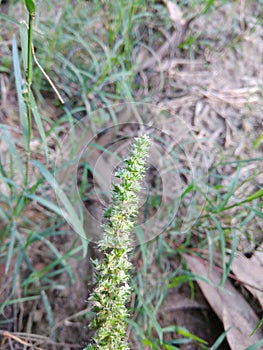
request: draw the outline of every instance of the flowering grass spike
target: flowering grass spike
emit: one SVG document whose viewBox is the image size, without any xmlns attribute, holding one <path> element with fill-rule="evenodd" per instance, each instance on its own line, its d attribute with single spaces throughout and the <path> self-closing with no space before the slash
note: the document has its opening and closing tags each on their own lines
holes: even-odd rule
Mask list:
<svg viewBox="0 0 263 350">
<path fill-rule="evenodd" d="M 134 226 L 139 207 L 139 202 L 138 193 L 141 188 L 140 183 L 145 175 L 146 165 L 146 158 L 148 155 L 151 141 L 147 134 L 143 136 L 135 139 L 135 143 L 131 145 L 129 157 L 125 159 L 123 168 L 116 172 L 115 176 L 121 179 L 121 184 L 115 184 L 112 193 L 112 203 L 105 213 L 105 223 L 102 227 L 104 232 L 104 237 L 99 243 L 99 251 L 103 254 L 104 258 L 100 261 L 96 260 L 93 263 L 95 271 L 96 287 L 89 300 L 92 302 L 93 310 L 96 315 L 91 323 L 91 327 L 95 330 L 95 334 L 93 338 L 93 344 L 88 346 L 87 349 L 121 350 L 128 350 L 129 348 L 126 332 L 127 323 L 126 319 L 129 315 L 126 305 L 129 300 L 131 289 L 129 285 L 131 264 L 128 257 L 132 244 L 131 231 Z"/>
</svg>

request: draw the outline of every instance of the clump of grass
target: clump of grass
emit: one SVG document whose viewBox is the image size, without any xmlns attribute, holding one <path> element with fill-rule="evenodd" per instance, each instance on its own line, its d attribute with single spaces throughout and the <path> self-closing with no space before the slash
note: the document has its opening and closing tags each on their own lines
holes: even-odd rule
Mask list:
<svg viewBox="0 0 263 350">
<path fill-rule="evenodd" d="M 131 264 L 128 259 L 128 255 L 131 250 L 131 238 L 130 233 L 135 223 L 135 219 L 138 213 L 139 204 L 138 197 L 138 193 L 140 189 L 140 183 L 145 173 L 145 162 L 150 146 L 150 138 L 145 135 L 140 138 L 132 145 L 129 158 L 125 159 L 125 164 L 123 168 L 115 173 L 115 176 L 121 179 L 121 183 L 114 185 L 112 203 L 106 211 L 105 216 L 106 222 L 102 227 L 104 231 L 104 237 L 99 243 L 99 250 L 104 256 L 103 260 L 99 261 L 97 260 L 93 261 L 95 269 L 96 287 L 90 298 L 93 305 L 93 311 L 97 314 L 91 323 L 91 327 L 96 330 L 93 340 L 94 344 L 88 346 L 87 349 L 103 349 L 114 350 L 129 349 L 126 333 L 126 318 L 130 315 L 126 306 L 132 289 L 129 285 Z"/>
</svg>

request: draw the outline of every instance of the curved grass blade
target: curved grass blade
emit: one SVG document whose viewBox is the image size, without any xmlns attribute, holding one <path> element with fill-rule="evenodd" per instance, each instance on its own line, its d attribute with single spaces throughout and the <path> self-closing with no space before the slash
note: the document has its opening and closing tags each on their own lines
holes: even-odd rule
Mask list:
<svg viewBox="0 0 263 350">
<path fill-rule="evenodd" d="M 42 139 L 46 157 L 47 162 L 48 161 L 49 155 L 48 156 L 48 151 L 47 140 L 43 125 L 38 109 L 37 105 L 36 104 L 35 99 L 31 91 L 29 91 L 29 95 L 30 103 L 33 115 L 39 131 L 41 138 Z"/>
<path fill-rule="evenodd" d="M 133 287 L 142 305 L 145 312 L 148 316 L 150 320 L 152 325 L 155 329 L 158 335 L 160 342 L 164 341 L 163 340 L 163 331 L 161 327 L 157 321 L 156 318 L 153 313 L 148 306 L 145 300 L 141 294 L 137 286 L 135 284 Z"/>
<path fill-rule="evenodd" d="M 31 163 L 34 164 L 55 191 L 57 196 L 59 199 L 61 204 L 64 208 L 60 207 L 60 216 L 63 215 L 71 225 L 76 232 L 80 235 L 82 241 L 83 249 L 83 253 L 85 257 L 87 253 L 88 241 L 83 227 L 83 223 L 80 219 L 74 208 L 70 202 L 67 196 L 56 181 L 50 172 L 39 162 L 35 160 L 32 160 Z"/>
<path fill-rule="evenodd" d="M 24 143 L 26 151 L 28 151 L 29 140 L 28 125 L 26 109 L 26 107 L 22 93 L 22 84 L 23 84 L 20 66 L 19 59 L 17 44 L 15 36 L 14 35 L 12 42 L 13 61 L 14 67 L 14 71 L 18 101 L 19 109 L 20 120 L 21 124 Z"/>
<path fill-rule="evenodd" d="M 17 151 L 15 144 L 11 135 L 8 130 L 6 126 L 2 124 L 0 124 L 0 130 L 4 131 L 3 132 L 2 137 L 8 146 L 8 148 L 10 155 L 15 162 L 15 167 L 18 171 L 20 175 L 21 180 L 23 180 L 24 176 L 24 172 L 21 158 L 18 152 Z M 18 186 L 17 184 L 16 187 Z"/>
<path fill-rule="evenodd" d="M 47 313 L 47 317 L 49 325 L 51 332 L 51 338 L 54 340 L 52 341 L 56 341 L 56 334 L 54 328 L 54 320 L 50 303 L 46 294 L 44 290 L 41 291 L 41 296 Z"/>
<path fill-rule="evenodd" d="M 24 21 L 23 20 L 20 24 L 19 28 L 20 34 L 20 39 L 22 51 L 22 57 L 23 61 L 24 71 L 25 73 L 27 70 L 27 64 L 28 56 L 27 58 L 28 44 L 28 26 L 26 22 Z"/>
<path fill-rule="evenodd" d="M 11 261 L 13 254 L 14 247 L 17 231 L 17 226 L 15 221 L 14 221 L 11 228 L 10 233 L 10 238 L 8 250 L 7 254 L 7 258 L 5 268 L 5 274 L 7 274 L 10 266 Z"/>
</svg>

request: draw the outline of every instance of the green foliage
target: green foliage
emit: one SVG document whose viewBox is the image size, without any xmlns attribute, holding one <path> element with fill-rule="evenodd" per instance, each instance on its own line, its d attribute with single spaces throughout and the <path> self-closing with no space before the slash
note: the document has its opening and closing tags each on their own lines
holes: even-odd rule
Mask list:
<svg viewBox="0 0 263 350">
<path fill-rule="evenodd" d="M 35 13 L 35 1 L 33 0 L 25 0 L 25 4 L 28 11 L 30 15 L 36 14 Z"/>
</svg>

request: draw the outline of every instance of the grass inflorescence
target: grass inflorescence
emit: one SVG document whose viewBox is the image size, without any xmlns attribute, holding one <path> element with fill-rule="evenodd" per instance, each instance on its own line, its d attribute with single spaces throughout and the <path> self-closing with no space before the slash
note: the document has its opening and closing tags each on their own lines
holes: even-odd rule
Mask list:
<svg viewBox="0 0 263 350">
<path fill-rule="evenodd" d="M 104 233 L 104 237 L 99 243 L 99 250 L 104 256 L 103 261 L 94 260 L 93 262 L 95 269 L 96 285 L 95 289 L 90 298 L 93 305 L 93 309 L 96 315 L 91 324 L 92 328 L 96 330 L 93 340 L 95 345 L 90 345 L 87 349 L 106 349 L 110 350 L 119 349 L 125 350 L 129 349 L 126 332 L 127 324 L 126 319 L 129 315 L 127 304 L 131 293 L 131 289 L 129 285 L 130 279 L 130 272 L 132 265 L 129 261 L 128 254 L 130 253 L 132 245 L 131 232 L 134 226 L 139 207 L 139 201 L 138 197 L 140 189 L 140 181 L 142 181 L 146 168 L 146 157 L 148 156 L 150 144 L 150 138 L 146 135 L 136 139 L 134 144 L 132 144 L 129 156 L 125 161 L 122 169 L 118 170 L 115 174 L 122 182 L 114 185 L 112 199 L 112 203 L 106 211 L 105 214 L 106 223 L 102 226 Z"/>
</svg>

